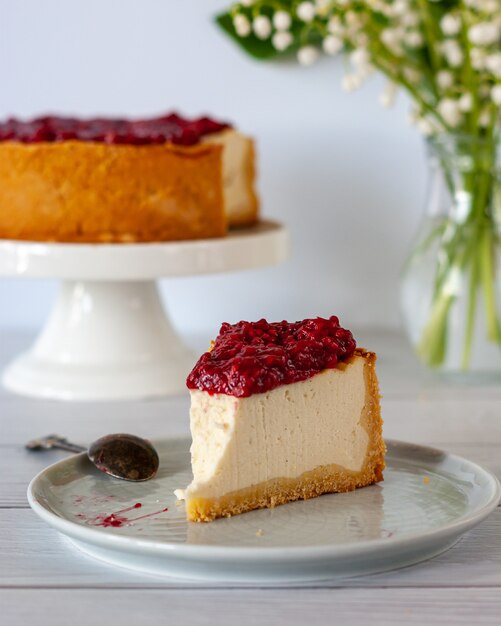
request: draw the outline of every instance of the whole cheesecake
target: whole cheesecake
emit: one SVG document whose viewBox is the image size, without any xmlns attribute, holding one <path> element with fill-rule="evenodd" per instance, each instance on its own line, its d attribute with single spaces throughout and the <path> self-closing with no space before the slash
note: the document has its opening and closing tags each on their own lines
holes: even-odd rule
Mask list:
<svg viewBox="0 0 501 626">
<path fill-rule="evenodd" d="M 208 352 L 202 355 L 187 379 L 191 397 L 190 415 L 192 439 L 191 453 L 193 480 L 187 488 L 176 492 L 185 501 L 188 520 L 205 522 L 259 508 L 272 507 L 295 500 L 312 498 L 325 493 L 350 491 L 383 480 L 385 446 L 383 441 L 375 354 L 358 348 L 350 332 L 340 327 L 338 318 L 333 316 L 328 319 L 316 318 L 293 323 L 241 322 L 235 325 L 223 324 L 219 335 Z"/>
<path fill-rule="evenodd" d="M 0 125 L 0 239 L 72 242 L 139 242 L 185 240 L 225 236 L 230 227 L 251 225 L 257 221 L 258 203 L 254 187 L 255 171 L 254 142 L 227 124 L 206 117 L 190 120 L 174 114 L 146 120 L 99 119 L 83 120 L 59 117 L 43 117 L 27 122 L 11 119 Z"/>
</svg>

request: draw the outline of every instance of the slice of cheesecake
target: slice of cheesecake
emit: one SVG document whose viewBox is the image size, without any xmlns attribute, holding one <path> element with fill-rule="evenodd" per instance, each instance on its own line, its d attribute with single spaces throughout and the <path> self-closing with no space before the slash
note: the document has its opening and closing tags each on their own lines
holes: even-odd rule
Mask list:
<svg viewBox="0 0 501 626">
<path fill-rule="evenodd" d="M 211 521 L 219 517 L 236 515 L 253 509 L 269 507 L 300 499 L 307 499 L 326 493 L 350 491 L 383 480 L 384 448 L 374 353 L 357 348 L 350 332 L 340 327 L 337 317 L 327 319 L 317 318 L 294 323 L 241 322 L 235 325 L 224 324 L 210 351 L 202 355 L 187 380 L 191 396 L 191 429 L 193 441 L 191 449 L 193 481 L 179 496 L 185 499 L 188 520 Z"/>
</svg>

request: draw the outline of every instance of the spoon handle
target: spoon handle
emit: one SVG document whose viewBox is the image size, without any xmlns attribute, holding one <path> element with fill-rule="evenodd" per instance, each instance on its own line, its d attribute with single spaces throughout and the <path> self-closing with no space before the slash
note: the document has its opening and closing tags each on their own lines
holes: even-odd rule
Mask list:
<svg viewBox="0 0 501 626">
<path fill-rule="evenodd" d="M 88 448 L 68 442 L 66 438 L 56 435 L 48 435 L 48 436 L 32 440 L 27 443 L 25 447 L 29 450 L 40 451 L 38 450 L 59 449 L 75 453 L 84 452 Z"/>
</svg>

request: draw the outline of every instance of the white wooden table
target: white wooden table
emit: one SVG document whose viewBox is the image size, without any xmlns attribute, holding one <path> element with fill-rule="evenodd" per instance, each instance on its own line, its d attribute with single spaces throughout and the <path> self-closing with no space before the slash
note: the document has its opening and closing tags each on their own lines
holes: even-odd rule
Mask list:
<svg viewBox="0 0 501 626">
<path fill-rule="evenodd" d="M 53 432 L 62 434 L 77 442 L 88 442 L 107 432 L 127 431 L 149 437 L 188 434 L 187 397 L 136 403 L 69 404 L 16 397 L 0 391 L 0 626 L 50 625 L 56 626 L 152 624 L 224 625 L 369 624 L 426 624 L 463 625 L 501 624 L 501 508 L 446 553 L 426 563 L 393 572 L 349 580 L 300 585 L 294 588 L 203 585 L 156 578 L 114 568 L 82 555 L 30 511 L 25 497 L 28 481 L 45 466 L 63 457 L 64 453 L 53 451 L 42 454 L 27 453 L 22 446 L 28 439 Z M 501 477 L 501 384 L 484 387 L 456 387 L 440 383 L 419 370 L 400 337 L 387 333 L 358 333 L 359 343 L 378 351 L 386 437 L 436 445 L 484 464 Z M 0 333 L 0 366 L 29 342 L 29 336 Z"/>
</svg>

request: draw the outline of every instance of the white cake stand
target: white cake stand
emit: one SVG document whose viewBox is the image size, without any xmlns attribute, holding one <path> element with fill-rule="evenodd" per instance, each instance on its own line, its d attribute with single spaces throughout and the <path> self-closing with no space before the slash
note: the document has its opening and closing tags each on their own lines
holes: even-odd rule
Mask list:
<svg viewBox="0 0 501 626">
<path fill-rule="evenodd" d="M 155 279 L 250 269 L 273 265 L 286 259 L 288 248 L 287 231 L 281 224 L 268 221 L 251 228 L 234 231 L 226 238 L 183 242 L 136 244 L 72 244 L 0 241 L 0 276 L 39 278 L 57 278 L 62 281 L 58 297 L 48 321 L 31 349 L 9 365 L 3 375 L 3 383 L 9 390 L 31 396 L 70 400 L 130 399 L 173 394 L 184 390 L 186 376 L 194 364 L 195 356 L 184 345 L 173 329 L 164 311 Z M 203 316 L 203 302 L 197 302 L 195 293 L 192 301 Z"/>
</svg>

